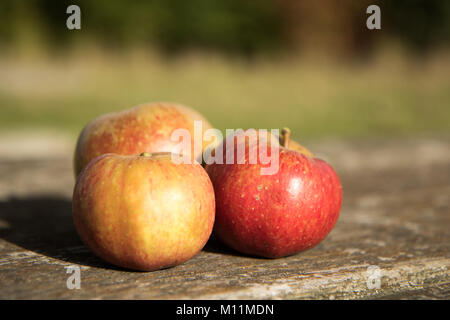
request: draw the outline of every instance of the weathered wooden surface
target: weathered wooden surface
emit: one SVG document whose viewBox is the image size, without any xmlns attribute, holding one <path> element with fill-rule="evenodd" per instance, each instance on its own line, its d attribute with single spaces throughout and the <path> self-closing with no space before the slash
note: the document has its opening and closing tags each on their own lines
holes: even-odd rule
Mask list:
<svg viewBox="0 0 450 320">
<path fill-rule="evenodd" d="M 392 298 L 397 299 L 450 298 L 450 137 L 406 139 L 393 141 L 333 141 L 306 144 L 334 165 L 342 180 L 344 189 L 344 202 L 339 221 L 330 235 L 314 249 L 290 257 L 273 260 L 244 256 L 229 250 L 212 240 L 198 256 L 184 264 L 170 269 L 146 273 L 121 270 L 103 262 L 91 254 L 78 239 L 71 220 L 71 194 L 73 183 L 71 163 L 72 145 L 56 139 L 57 135 L 49 135 L 49 141 L 38 137 L 18 139 L 0 136 L 0 299 L 92 298 L 99 299 L 182 299 L 253 299 L 318 298 L 334 299 L 345 298 Z M 81 289 L 68 290 L 66 266 L 77 265 L 81 267 Z M 380 289 L 376 289 L 376 282 L 368 285 L 368 266 L 377 266 L 381 272 Z"/>
</svg>

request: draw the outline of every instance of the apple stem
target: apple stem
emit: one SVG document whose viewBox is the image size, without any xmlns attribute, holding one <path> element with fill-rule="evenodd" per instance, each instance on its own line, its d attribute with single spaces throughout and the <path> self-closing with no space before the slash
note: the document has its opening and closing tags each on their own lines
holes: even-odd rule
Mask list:
<svg viewBox="0 0 450 320">
<path fill-rule="evenodd" d="M 142 152 L 139 156 L 143 157 L 147 157 L 151 156 L 151 154 L 147 152 Z"/>
<path fill-rule="evenodd" d="M 288 128 L 286 127 L 281 130 L 280 141 L 280 145 L 283 147 L 288 148 L 289 143 L 291 135 L 291 130 Z"/>
</svg>

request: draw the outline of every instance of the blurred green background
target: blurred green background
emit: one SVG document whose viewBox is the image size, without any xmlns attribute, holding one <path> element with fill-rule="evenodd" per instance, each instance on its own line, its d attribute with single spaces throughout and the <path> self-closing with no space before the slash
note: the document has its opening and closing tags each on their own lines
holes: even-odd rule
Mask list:
<svg viewBox="0 0 450 320">
<path fill-rule="evenodd" d="M 302 1 L 292 0 L 204 0 L 96 1 L 2 0 L 0 6 L 0 130 L 40 128 L 57 128 L 76 135 L 89 120 L 103 113 L 125 109 L 144 102 L 157 101 L 173 101 L 189 105 L 202 113 L 218 128 L 268 128 L 291 127 L 296 138 L 388 136 L 423 133 L 450 133 L 450 1 L 442 0 L 355 1 L 345 0 Z M 367 30 L 366 25 L 366 7 L 375 3 L 381 7 L 381 30 Z M 81 7 L 81 30 L 67 30 L 66 25 L 66 9 L 72 3 Z"/>
</svg>

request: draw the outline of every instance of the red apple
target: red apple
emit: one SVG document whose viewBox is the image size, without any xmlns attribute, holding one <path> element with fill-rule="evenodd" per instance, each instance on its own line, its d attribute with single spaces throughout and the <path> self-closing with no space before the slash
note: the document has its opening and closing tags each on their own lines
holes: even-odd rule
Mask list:
<svg viewBox="0 0 450 320">
<path fill-rule="evenodd" d="M 199 150 L 194 150 L 194 120 L 202 120 L 202 136 L 204 131 L 212 127 L 207 120 L 193 110 L 180 104 L 164 103 L 153 103 L 140 105 L 122 112 L 112 113 L 101 116 L 88 123 L 79 136 L 75 152 L 74 163 L 75 175 L 79 174 L 82 169 L 94 158 L 105 153 L 115 153 L 123 155 L 134 155 L 144 151 L 149 152 L 171 152 L 183 154 L 188 152 L 199 161 L 206 142 Z M 192 138 L 190 150 L 179 150 L 177 141 L 171 141 L 171 134 L 176 129 L 184 129 L 188 130 Z"/>
<path fill-rule="evenodd" d="M 227 138 L 218 149 L 223 148 L 223 164 L 213 163 L 205 167 L 214 185 L 216 200 L 216 219 L 214 230 L 217 238 L 232 248 L 243 253 L 272 258 L 290 255 L 310 248 L 322 241 L 333 228 L 338 218 L 342 199 L 342 187 L 337 175 L 331 166 L 322 160 L 316 158 L 307 150 L 297 143 L 289 143 L 289 130 L 284 130 L 281 140 L 281 146 L 275 149 L 279 157 L 278 171 L 271 175 L 261 175 L 261 168 L 265 167 L 258 158 L 258 163 L 249 164 L 249 151 L 258 148 L 257 142 L 239 142 L 237 138 L 241 133 Z M 235 163 L 226 164 L 226 142 L 229 138 L 234 140 Z M 245 143 L 245 164 L 238 164 L 236 151 L 241 143 Z M 270 139 L 266 139 L 266 144 L 270 146 Z M 258 144 L 263 136 L 258 135 Z"/>
<path fill-rule="evenodd" d="M 214 190 L 208 175 L 200 164 L 173 164 L 170 153 L 144 153 L 138 156 L 123 156 L 115 154 L 105 154 L 94 159 L 84 168 L 77 179 L 73 195 L 73 218 L 76 229 L 81 239 L 97 256 L 117 266 L 138 270 L 150 271 L 181 264 L 196 255 L 204 246 L 212 232 L 215 210 Z"/>
</svg>

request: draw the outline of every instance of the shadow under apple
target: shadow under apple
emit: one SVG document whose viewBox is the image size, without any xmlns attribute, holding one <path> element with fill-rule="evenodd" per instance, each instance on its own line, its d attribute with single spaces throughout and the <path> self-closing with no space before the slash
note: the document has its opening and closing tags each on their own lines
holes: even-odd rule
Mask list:
<svg viewBox="0 0 450 320">
<path fill-rule="evenodd" d="M 71 209 L 71 200 L 62 197 L 42 196 L 37 197 L 19 198 L 11 198 L 0 202 L 0 238 L 4 240 L 28 250 L 56 259 L 75 264 L 93 267 L 122 270 L 98 258 L 86 248 L 79 238 L 73 224 Z"/>
</svg>

